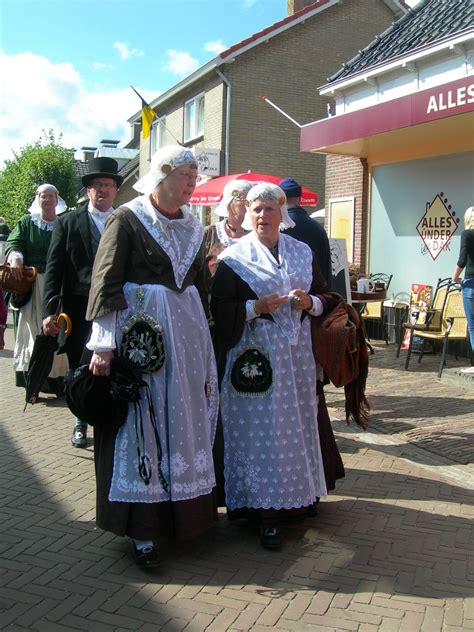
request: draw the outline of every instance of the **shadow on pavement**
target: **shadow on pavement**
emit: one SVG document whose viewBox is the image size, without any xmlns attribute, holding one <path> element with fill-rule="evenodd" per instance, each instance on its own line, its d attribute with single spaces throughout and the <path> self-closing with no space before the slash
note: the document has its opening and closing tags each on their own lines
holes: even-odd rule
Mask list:
<svg viewBox="0 0 474 632">
<path fill-rule="evenodd" d="M 102 631 L 159 629 L 176 632 L 198 618 L 202 629 L 222 613 L 271 604 L 273 599 L 286 599 L 302 592 L 312 598 L 318 590 L 339 595 L 357 595 L 361 604 L 369 592 L 383 597 L 460 598 L 474 596 L 474 584 L 470 581 L 468 562 L 472 549 L 472 520 L 462 507 L 472 503 L 473 495 L 461 488 L 414 474 L 389 471 L 396 458 L 389 447 L 369 445 L 343 435 L 339 442 L 344 455 L 350 455 L 346 478 L 338 483 L 336 493 L 321 501 L 318 515 L 302 524 L 285 527 L 285 544 L 280 552 L 263 551 L 257 533 L 248 526 L 228 522 L 223 513 L 212 532 L 188 546 L 162 545 L 162 567 L 156 572 L 145 572 L 135 568 L 127 541 L 95 529 L 95 486 L 91 447 L 84 451 L 71 448 L 69 441 L 72 417 L 60 403 L 31 406 L 22 414 L 23 393 L 9 382 L 11 359 L 0 356 L 0 400 L 0 630 L 31 629 L 48 632 L 98 629 Z M 368 471 L 376 459 L 382 461 L 375 471 Z"/>
</svg>

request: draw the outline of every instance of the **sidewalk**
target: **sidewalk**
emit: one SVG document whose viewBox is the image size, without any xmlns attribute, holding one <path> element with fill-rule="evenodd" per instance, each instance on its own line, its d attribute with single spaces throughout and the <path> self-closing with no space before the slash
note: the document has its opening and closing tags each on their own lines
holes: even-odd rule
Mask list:
<svg viewBox="0 0 474 632">
<path fill-rule="evenodd" d="M 186 549 L 170 546 L 162 551 L 162 567 L 156 572 L 138 570 L 131 559 L 127 541 L 95 529 L 93 447 L 80 451 L 69 446 L 72 417 L 62 401 L 48 396 L 22 414 L 24 393 L 12 385 L 12 329 L 7 330 L 7 349 L 0 352 L 0 482 L 1 486 L 0 593 L 0 630 L 62 632 L 85 630 L 94 632 L 157 631 L 293 630 L 381 632 L 451 632 L 474 629 L 473 501 L 474 493 L 473 390 L 437 380 L 430 356 L 405 373 L 402 358 L 396 362 L 394 346 L 377 345 L 371 363 L 368 391 L 374 417 L 368 433 L 335 420 L 334 426 L 346 468 L 346 478 L 338 483 L 336 492 L 320 502 L 318 516 L 286 531 L 284 547 L 278 553 L 261 549 L 257 535 L 245 526 L 229 523 L 223 513 L 213 531 Z M 333 418 L 342 419 L 342 390 L 328 387 L 327 396 Z"/>
</svg>

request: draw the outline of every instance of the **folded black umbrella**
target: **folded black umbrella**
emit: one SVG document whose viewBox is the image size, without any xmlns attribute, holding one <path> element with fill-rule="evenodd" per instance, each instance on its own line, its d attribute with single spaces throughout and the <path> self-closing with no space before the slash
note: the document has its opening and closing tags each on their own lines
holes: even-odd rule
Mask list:
<svg viewBox="0 0 474 632">
<path fill-rule="evenodd" d="M 30 362 L 26 381 L 25 410 L 28 403 L 35 404 L 38 399 L 39 393 L 45 382 L 51 370 L 55 352 L 58 348 L 57 338 L 40 333 L 36 337 Z"/>
<path fill-rule="evenodd" d="M 32 353 L 26 378 L 25 411 L 28 403 L 34 404 L 37 402 L 39 394 L 52 368 L 55 352 L 59 349 L 58 337 L 45 335 L 42 331 L 36 337 Z M 69 317 L 65 314 L 60 312 L 61 300 L 62 296 L 55 296 L 48 304 L 52 301 L 58 301 L 58 308 L 56 314 L 56 321 L 58 325 L 62 322 L 66 325 L 63 330 L 65 335 L 71 330 L 71 323 Z"/>
</svg>

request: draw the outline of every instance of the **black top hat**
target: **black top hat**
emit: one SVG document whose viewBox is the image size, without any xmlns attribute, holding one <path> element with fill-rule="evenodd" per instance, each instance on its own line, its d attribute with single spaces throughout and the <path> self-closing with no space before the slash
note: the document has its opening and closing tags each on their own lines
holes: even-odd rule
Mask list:
<svg viewBox="0 0 474 632">
<path fill-rule="evenodd" d="M 84 187 L 88 186 L 93 179 L 99 177 L 104 177 L 113 179 L 119 188 L 123 181 L 123 177 L 118 174 L 118 163 L 113 158 L 103 157 L 97 157 L 92 159 L 88 163 L 88 173 L 82 177 L 82 183 Z"/>
</svg>

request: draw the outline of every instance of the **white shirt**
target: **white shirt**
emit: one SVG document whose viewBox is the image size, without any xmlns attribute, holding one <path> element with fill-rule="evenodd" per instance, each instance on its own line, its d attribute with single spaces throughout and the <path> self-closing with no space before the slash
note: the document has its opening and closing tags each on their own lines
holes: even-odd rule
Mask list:
<svg viewBox="0 0 474 632">
<path fill-rule="evenodd" d="M 88 211 L 91 215 L 94 223 L 102 236 L 105 229 L 105 222 L 113 211 L 115 209 L 112 207 L 105 211 L 101 211 L 94 207 L 90 201 L 89 202 L 88 207 Z"/>
</svg>

